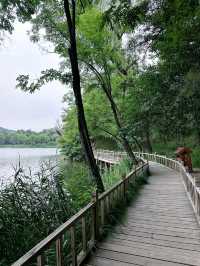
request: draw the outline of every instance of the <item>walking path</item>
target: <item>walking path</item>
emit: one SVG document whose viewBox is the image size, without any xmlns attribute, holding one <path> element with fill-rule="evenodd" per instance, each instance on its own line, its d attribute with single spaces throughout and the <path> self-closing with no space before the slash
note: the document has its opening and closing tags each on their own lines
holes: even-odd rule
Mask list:
<svg viewBox="0 0 200 266">
<path fill-rule="evenodd" d="M 96 252 L 93 253 L 85 265 L 100 266 L 126 266 L 130 265 L 153 266 L 182 266 L 186 265 L 195 266 L 200 266 L 200 228 L 197 222 L 190 202 L 188 198 L 182 181 L 182 177 L 175 171 L 156 163 L 151 163 L 150 166 L 151 175 L 149 179 L 148 184 L 144 186 L 138 197 L 127 210 L 127 215 L 123 222 L 117 226 L 109 237 L 101 243 L 98 244 Z"/>
</svg>

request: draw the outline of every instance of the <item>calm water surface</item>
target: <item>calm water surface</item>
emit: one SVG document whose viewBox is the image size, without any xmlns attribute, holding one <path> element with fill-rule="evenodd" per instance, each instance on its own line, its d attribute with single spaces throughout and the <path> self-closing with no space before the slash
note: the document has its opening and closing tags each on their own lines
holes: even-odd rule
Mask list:
<svg viewBox="0 0 200 266">
<path fill-rule="evenodd" d="M 3 181 L 4 184 L 12 181 L 13 179 L 13 174 L 15 173 L 14 168 L 15 167 L 19 165 L 19 161 L 20 159 L 21 166 L 25 169 L 31 168 L 32 172 L 36 172 L 39 168 L 41 162 L 43 161 L 47 161 L 51 160 L 53 163 L 57 161 L 56 160 L 58 156 L 58 150 L 55 148 L 0 148 L 0 185 Z"/>
</svg>

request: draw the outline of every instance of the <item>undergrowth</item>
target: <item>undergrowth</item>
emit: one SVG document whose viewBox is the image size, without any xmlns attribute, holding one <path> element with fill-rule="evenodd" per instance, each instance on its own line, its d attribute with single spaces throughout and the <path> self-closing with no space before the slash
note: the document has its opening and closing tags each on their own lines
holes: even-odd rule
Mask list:
<svg viewBox="0 0 200 266">
<path fill-rule="evenodd" d="M 58 227 L 59 226 L 91 201 L 91 194 L 95 189 L 95 185 L 89 173 L 88 168 L 85 164 L 70 164 L 66 162 L 62 162 L 58 172 L 49 165 L 41 165 L 41 170 L 36 174 L 26 173 L 20 168 L 15 178 L 15 182 L 6 186 L 1 190 L 0 197 L 0 266 L 6 266 L 10 265 Z M 112 210 L 108 216 L 107 224 L 104 228 L 104 235 L 106 235 L 110 230 L 113 225 L 120 221 L 125 209 L 124 206 L 132 200 L 137 195 L 139 187 L 144 184 L 146 179 L 142 177 L 137 177 L 135 185 L 130 185 L 125 202 L 120 202 Z M 104 171 L 103 178 L 106 190 L 115 184 L 132 169 L 129 160 L 125 159 L 118 165 Z M 55 265 L 55 247 L 50 247 L 47 252 L 49 259 L 48 265 Z M 64 247 L 65 251 L 69 251 L 69 236 L 65 235 Z M 77 230 L 77 241 L 81 242 L 81 230 Z M 66 257 L 67 262 L 70 259 Z"/>
</svg>

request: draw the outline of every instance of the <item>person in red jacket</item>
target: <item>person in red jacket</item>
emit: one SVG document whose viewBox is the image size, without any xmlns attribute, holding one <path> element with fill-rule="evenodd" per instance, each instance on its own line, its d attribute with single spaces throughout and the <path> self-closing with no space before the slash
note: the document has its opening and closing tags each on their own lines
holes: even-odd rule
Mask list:
<svg viewBox="0 0 200 266">
<path fill-rule="evenodd" d="M 178 147 L 176 151 L 176 159 L 182 162 L 184 166 L 188 169 L 188 172 L 192 172 L 193 170 L 192 164 L 191 153 L 192 152 L 190 148 L 184 147 Z"/>
</svg>

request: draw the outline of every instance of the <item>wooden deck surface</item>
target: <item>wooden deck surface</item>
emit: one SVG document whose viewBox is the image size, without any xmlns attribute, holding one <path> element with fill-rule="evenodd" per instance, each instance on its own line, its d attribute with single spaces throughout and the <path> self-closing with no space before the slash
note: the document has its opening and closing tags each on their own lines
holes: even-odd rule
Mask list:
<svg viewBox="0 0 200 266">
<path fill-rule="evenodd" d="M 151 172 L 151 176 L 148 182 L 141 191 L 139 196 L 127 210 L 127 214 L 123 222 L 116 227 L 111 235 L 103 242 L 98 244 L 97 250 L 91 256 L 85 265 L 100 266 L 126 266 L 130 265 L 153 266 L 176 266 L 183 265 L 200 266 L 200 228 L 197 222 L 191 205 L 184 188 L 181 177 L 177 173 L 172 170 L 157 164 L 152 163 L 150 168 Z"/>
</svg>

